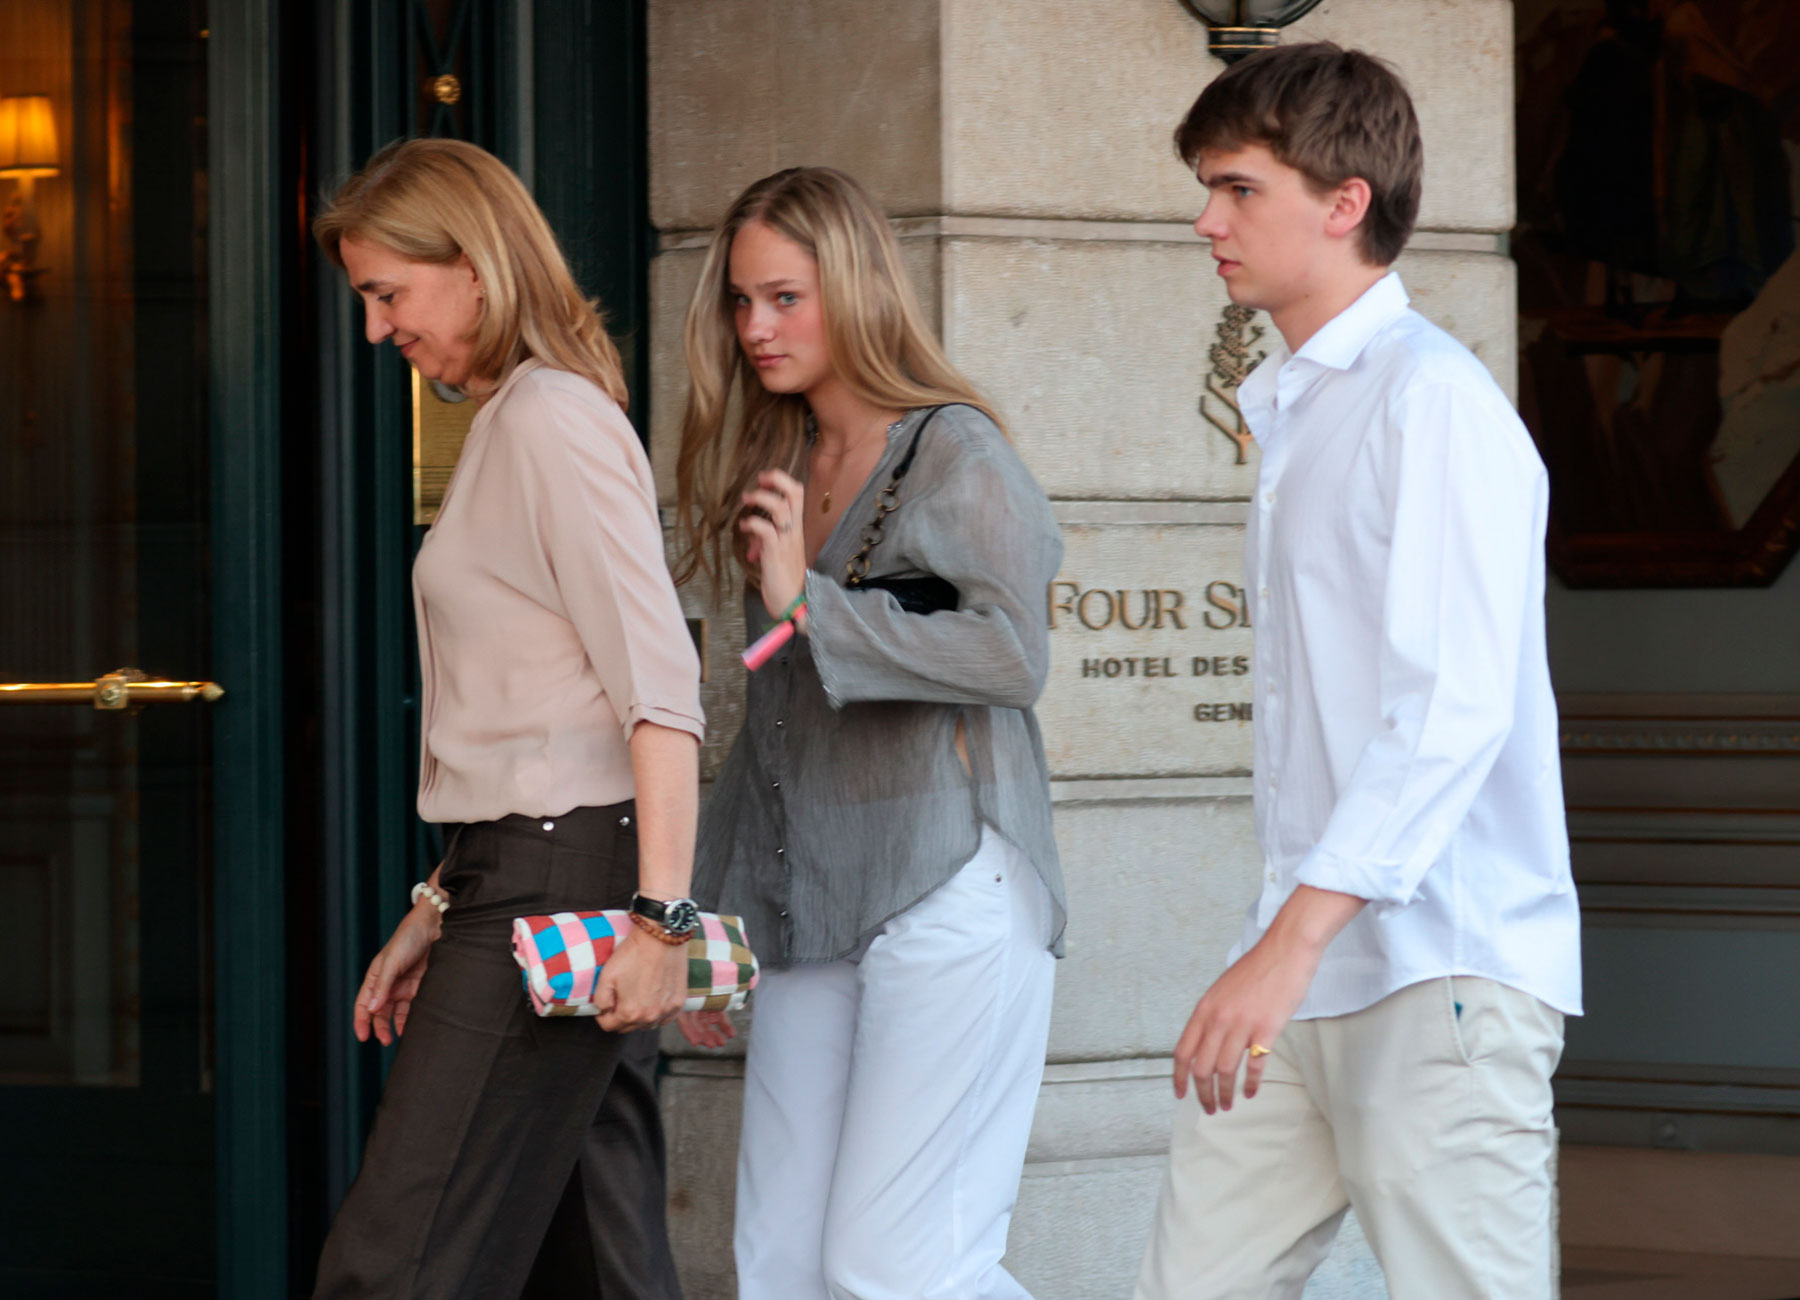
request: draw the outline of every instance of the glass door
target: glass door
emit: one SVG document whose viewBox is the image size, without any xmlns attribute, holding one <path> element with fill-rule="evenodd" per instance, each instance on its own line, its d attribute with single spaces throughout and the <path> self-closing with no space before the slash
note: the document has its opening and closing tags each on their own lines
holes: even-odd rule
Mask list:
<svg viewBox="0 0 1800 1300">
<path fill-rule="evenodd" d="M 208 495 L 205 10 L 197 0 L 35 0 L 0 6 L 0 1294 L 7 1296 L 201 1296 L 213 1292 L 215 1158 L 211 887 L 211 724 Z"/>
</svg>

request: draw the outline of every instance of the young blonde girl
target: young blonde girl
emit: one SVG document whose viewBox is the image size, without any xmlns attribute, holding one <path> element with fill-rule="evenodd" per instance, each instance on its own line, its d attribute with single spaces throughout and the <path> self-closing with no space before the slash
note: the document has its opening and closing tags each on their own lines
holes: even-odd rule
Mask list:
<svg viewBox="0 0 1800 1300">
<path fill-rule="evenodd" d="M 696 847 L 696 895 L 745 917 L 764 966 L 748 1057 L 735 1238 L 740 1300 L 882 1300 L 1025 1296 L 1000 1263 L 1041 1076 L 1064 907 L 1044 756 L 1032 710 L 1049 664 L 1043 597 L 1062 550 L 1049 505 L 988 406 L 950 363 L 924 323 L 889 225 L 863 189 L 839 171 L 803 167 L 755 183 L 734 204 L 710 247 L 685 328 L 692 382 L 677 473 L 684 576 L 743 584 L 752 637 L 791 613 L 799 632 L 750 677 L 745 725 L 715 783 Z M 715 1046 L 733 1031 L 723 1015 L 683 1017 L 690 1040 Z"/>
</svg>

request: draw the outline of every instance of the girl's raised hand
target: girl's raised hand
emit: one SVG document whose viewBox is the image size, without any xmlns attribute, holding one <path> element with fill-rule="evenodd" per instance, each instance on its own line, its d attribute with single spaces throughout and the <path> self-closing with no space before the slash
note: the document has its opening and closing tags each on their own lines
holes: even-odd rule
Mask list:
<svg viewBox="0 0 1800 1300">
<path fill-rule="evenodd" d="M 805 540 L 803 527 L 805 495 L 803 485 L 782 470 L 768 470 L 758 474 L 758 487 L 743 494 L 745 509 L 737 527 L 751 538 L 747 557 L 760 567 L 762 596 L 769 615 L 781 616 L 804 590 L 806 570 Z"/>
</svg>

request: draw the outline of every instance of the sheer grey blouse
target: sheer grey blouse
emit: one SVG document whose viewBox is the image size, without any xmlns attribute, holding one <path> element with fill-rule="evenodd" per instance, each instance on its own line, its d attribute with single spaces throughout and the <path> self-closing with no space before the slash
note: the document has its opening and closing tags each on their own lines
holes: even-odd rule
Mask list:
<svg viewBox="0 0 1800 1300">
<path fill-rule="evenodd" d="M 883 457 L 824 545 L 807 577 L 808 635 L 794 638 L 749 680 L 746 719 L 700 818 L 694 894 L 706 906 L 743 916 L 751 945 L 770 967 L 841 959 L 957 872 L 976 853 L 983 821 L 1015 843 L 1033 862 L 1056 905 L 1050 949 L 1061 956 L 1066 901 L 1052 827 L 1047 765 L 1034 712 L 1049 666 L 1045 594 L 1061 560 L 1062 544 L 1047 498 L 993 421 L 970 406 L 912 410 L 891 430 Z M 889 593 L 845 588 L 846 562 L 859 550 L 876 502 L 922 419 L 929 421 L 870 564 L 872 576 L 938 575 L 959 589 L 958 610 L 907 614 Z M 770 626 L 759 595 L 746 594 L 747 625 L 753 638 Z M 971 767 L 966 770 L 954 746 L 961 719 Z"/>
</svg>

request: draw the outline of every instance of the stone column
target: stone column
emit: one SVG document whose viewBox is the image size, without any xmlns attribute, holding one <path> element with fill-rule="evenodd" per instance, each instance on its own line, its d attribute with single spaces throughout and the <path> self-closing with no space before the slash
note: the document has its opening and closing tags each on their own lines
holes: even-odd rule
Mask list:
<svg viewBox="0 0 1800 1300">
<path fill-rule="evenodd" d="M 1219 970 L 1256 890 L 1260 858 L 1250 818 L 1249 658 L 1253 643 L 1240 587 L 1243 526 L 1257 461 L 1230 404 L 1239 370 L 1269 343 L 1267 320 L 1234 314 L 1191 225 L 1203 195 L 1169 146 L 1175 123 L 1219 65 L 1206 51 L 1206 31 L 1174 0 L 786 0 L 776 4 L 651 0 L 651 211 L 662 240 L 652 279 L 653 451 L 667 502 L 685 378 L 679 328 L 708 230 L 743 185 L 783 165 L 832 164 L 858 175 L 888 208 L 953 359 L 1000 405 L 1063 522 L 1068 555 L 1047 600 L 1055 657 L 1041 709 L 1072 911 L 1045 1079 L 1008 1264 L 1042 1300 L 1107 1300 L 1128 1295 L 1148 1230 L 1172 1117 L 1168 1054 L 1194 1000 Z M 1469 344 L 1512 392 L 1515 366 L 1514 280 L 1504 243 L 1513 215 L 1511 0 L 1328 0 L 1286 39 L 1332 38 L 1391 58 L 1411 85 L 1423 122 L 1427 160 L 1422 227 L 1399 266 L 1418 308 Z M 730 1205 L 741 1069 L 735 1060 L 700 1059 L 673 1036 L 664 1094 L 671 1135 L 672 1223 L 692 1300 L 731 1296 Z M 740 622 L 690 591 L 691 611 L 709 615 L 709 772 L 741 719 Z M 1379 1275 L 1352 1224 L 1309 1296 L 1382 1296 Z"/>
</svg>

